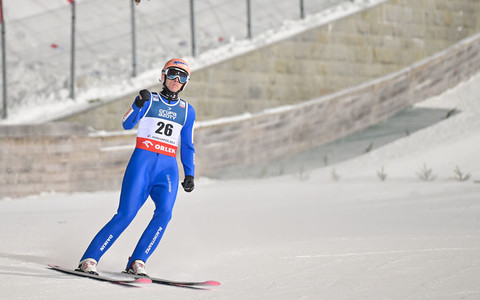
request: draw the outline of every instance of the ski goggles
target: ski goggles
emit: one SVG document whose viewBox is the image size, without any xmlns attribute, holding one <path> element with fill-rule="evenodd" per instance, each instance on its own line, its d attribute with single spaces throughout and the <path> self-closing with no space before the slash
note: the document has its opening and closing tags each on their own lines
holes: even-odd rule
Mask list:
<svg viewBox="0 0 480 300">
<path fill-rule="evenodd" d="M 164 73 L 167 79 L 174 80 L 177 78 L 178 78 L 179 82 L 183 84 L 185 84 L 189 79 L 189 77 L 187 73 L 183 70 L 176 68 L 166 68 L 168 69 L 164 70 Z"/>
</svg>

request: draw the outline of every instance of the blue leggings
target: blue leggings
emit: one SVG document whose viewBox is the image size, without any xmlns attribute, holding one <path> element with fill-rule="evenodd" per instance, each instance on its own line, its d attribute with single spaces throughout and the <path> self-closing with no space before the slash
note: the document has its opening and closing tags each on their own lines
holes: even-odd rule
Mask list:
<svg viewBox="0 0 480 300">
<path fill-rule="evenodd" d="M 81 259 L 92 258 L 98 262 L 102 256 L 113 244 L 132 221 L 149 196 L 155 202 L 155 209 L 153 217 L 137 244 L 127 264 L 127 270 L 133 261 L 139 259 L 146 262 L 158 245 L 170 220 L 177 193 L 179 179 L 177 162 L 175 157 L 171 157 L 140 149 L 135 149 L 127 167 L 123 180 L 118 210 L 114 216 L 97 234 L 92 241 Z"/>
</svg>

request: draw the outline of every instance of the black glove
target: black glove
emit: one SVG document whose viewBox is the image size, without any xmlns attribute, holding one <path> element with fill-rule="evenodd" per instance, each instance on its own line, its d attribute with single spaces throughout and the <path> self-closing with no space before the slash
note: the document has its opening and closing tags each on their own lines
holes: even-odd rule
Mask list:
<svg viewBox="0 0 480 300">
<path fill-rule="evenodd" d="M 193 191 L 194 187 L 194 177 L 189 175 L 186 175 L 184 181 L 180 184 L 182 184 L 182 186 L 186 192 L 190 192 Z"/>
<path fill-rule="evenodd" d="M 139 108 L 143 107 L 143 106 L 145 102 L 150 100 L 150 93 L 148 90 L 144 89 L 139 92 L 139 96 L 136 97 L 135 101 L 135 105 Z"/>
</svg>

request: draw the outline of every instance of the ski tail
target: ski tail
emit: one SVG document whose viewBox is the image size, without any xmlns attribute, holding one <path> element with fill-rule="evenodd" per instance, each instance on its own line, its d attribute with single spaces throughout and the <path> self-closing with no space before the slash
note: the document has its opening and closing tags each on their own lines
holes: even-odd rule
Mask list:
<svg viewBox="0 0 480 300">
<path fill-rule="evenodd" d="M 101 275 L 96 275 L 80 271 L 62 267 L 57 265 L 49 264 L 48 263 L 48 267 L 53 270 L 60 272 L 64 274 L 72 275 L 80 277 L 88 278 L 99 281 L 107 282 L 128 287 L 141 287 L 137 284 L 147 284 L 153 282 L 148 278 L 144 277 L 144 278 L 129 279 L 125 279 L 125 280 L 107 276 Z"/>
</svg>

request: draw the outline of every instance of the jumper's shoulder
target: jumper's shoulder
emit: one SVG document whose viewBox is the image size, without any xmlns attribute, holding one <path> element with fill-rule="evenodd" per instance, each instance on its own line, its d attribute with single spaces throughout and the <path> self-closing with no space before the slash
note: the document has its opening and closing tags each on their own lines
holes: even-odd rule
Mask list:
<svg viewBox="0 0 480 300">
<path fill-rule="evenodd" d="M 189 102 L 184 99 L 179 99 L 180 103 L 180 107 L 183 107 L 187 109 L 187 113 L 192 116 L 195 117 L 195 110 L 193 106 Z"/>
<path fill-rule="evenodd" d="M 160 100 L 160 96 L 159 93 L 155 92 L 151 92 L 151 99 L 154 101 L 158 101 Z"/>
</svg>

